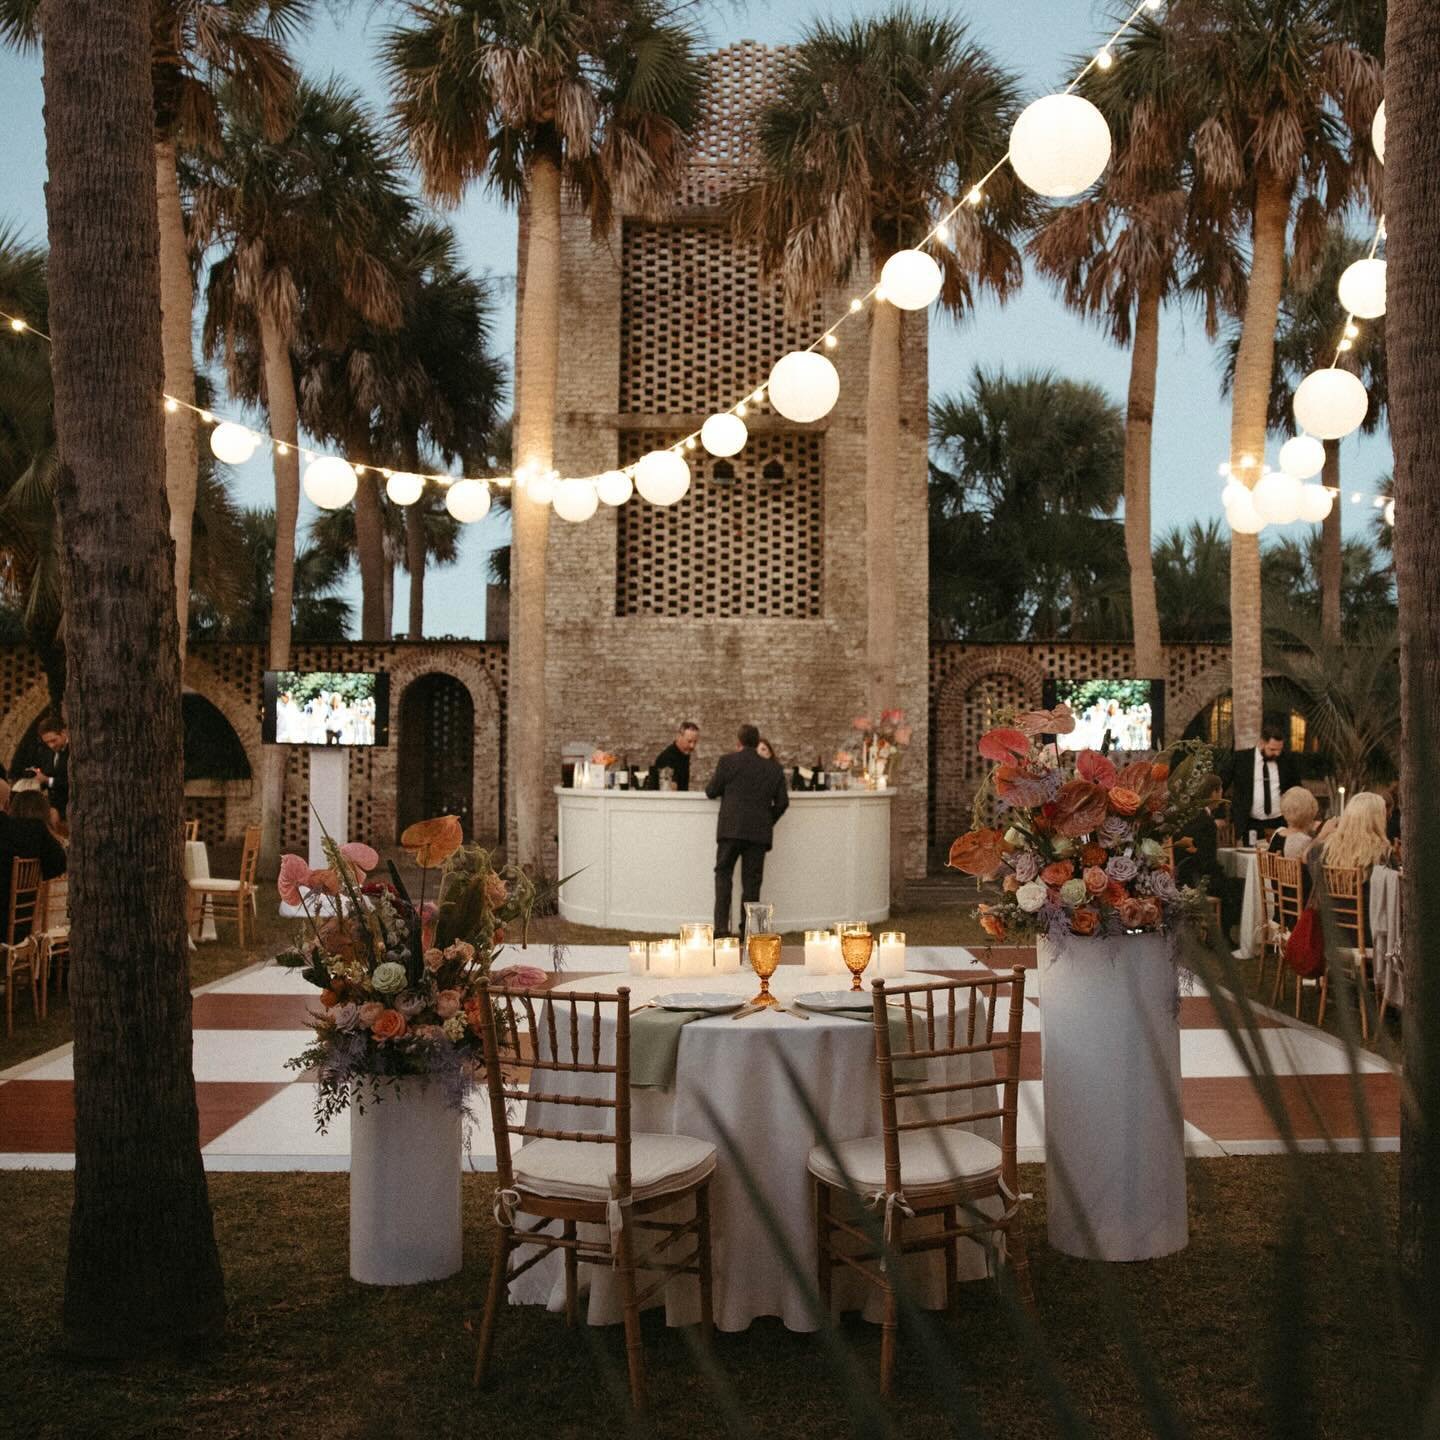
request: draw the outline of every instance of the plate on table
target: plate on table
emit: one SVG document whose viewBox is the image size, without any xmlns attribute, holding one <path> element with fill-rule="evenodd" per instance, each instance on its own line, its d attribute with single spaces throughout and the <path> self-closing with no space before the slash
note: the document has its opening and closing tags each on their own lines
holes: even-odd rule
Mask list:
<svg viewBox="0 0 1440 1440">
<path fill-rule="evenodd" d="M 793 1003 L 814 1011 L 871 1011 L 871 1000 L 868 993 L 849 990 L 813 992 L 797 995 Z"/>
<path fill-rule="evenodd" d="M 745 996 L 712 992 L 676 992 L 657 996 L 653 1002 L 658 1008 L 681 1011 L 704 1011 L 719 1014 L 737 1010 L 747 1003 Z"/>
</svg>

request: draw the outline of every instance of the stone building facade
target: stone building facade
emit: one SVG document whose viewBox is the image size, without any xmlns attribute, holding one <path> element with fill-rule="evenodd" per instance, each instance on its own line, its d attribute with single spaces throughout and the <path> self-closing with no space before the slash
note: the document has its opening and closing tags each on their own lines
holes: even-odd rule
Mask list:
<svg viewBox="0 0 1440 1440">
<path fill-rule="evenodd" d="M 857 318 L 830 354 L 841 375 L 840 401 L 822 422 L 799 427 L 760 404 L 749 413 L 750 442 L 731 462 L 691 452 L 691 490 L 676 506 L 655 507 L 637 497 L 578 526 L 551 521 L 547 618 L 548 749 L 556 764 L 566 742 L 594 743 L 647 764 L 684 719 L 702 727 L 698 772 L 705 776 L 745 721 L 756 722 L 787 766 L 834 752 L 865 704 L 866 582 L 865 446 L 868 328 Z M 747 41 L 713 55 L 707 119 L 673 215 L 660 223 L 623 216 L 598 240 L 580 212 L 566 213 L 562 234 L 565 335 L 561 353 L 555 462 L 562 474 L 597 473 L 679 439 L 762 384 L 779 356 L 810 341 L 847 306 L 851 290 L 833 290 L 804 317 L 787 317 L 776 282 L 761 279 L 755 254 L 731 239 L 720 207 L 748 172 L 750 119 L 775 85 L 785 53 Z M 907 874 L 923 874 L 926 860 L 927 698 L 927 342 L 924 316 L 905 317 L 897 522 L 902 558 L 898 604 L 898 704 L 915 727 L 892 817 Z M 546 835 L 554 861 L 554 799 Z"/>
</svg>

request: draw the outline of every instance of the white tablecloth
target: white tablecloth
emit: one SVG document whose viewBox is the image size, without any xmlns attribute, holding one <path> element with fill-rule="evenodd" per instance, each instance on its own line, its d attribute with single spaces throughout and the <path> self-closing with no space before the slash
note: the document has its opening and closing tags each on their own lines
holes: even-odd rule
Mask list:
<svg viewBox="0 0 1440 1440">
<path fill-rule="evenodd" d="M 1237 949 L 1233 952 L 1236 959 L 1253 959 L 1258 952 L 1263 917 L 1261 907 L 1258 859 L 1255 851 L 1232 848 L 1220 848 L 1216 855 L 1226 874 L 1233 878 L 1244 878 L 1244 888 Z"/>
<path fill-rule="evenodd" d="M 196 840 L 185 842 L 184 871 L 186 880 L 206 879 L 210 877 L 207 848 L 203 841 Z M 214 917 L 208 900 L 205 905 L 200 937 L 201 941 L 214 941 L 218 938 Z"/>
<path fill-rule="evenodd" d="M 1403 943 L 1401 872 L 1381 866 L 1372 869 L 1369 891 L 1369 915 L 1373 937 L 1374 973 L 1378 996 L 1384 994 L 1387 976 L 1392 966 L 1392 957 L 1398 957 Z M 1404 1006 L 1403 970 L 1398 969 L 1391 986 L 1390 1001 L 1391 1005 Z"/>
<path fill-rule="evenodd" d="M 711 1190 L 715 1324 L 723 1331 L 741 1331 L 759 1316 L 779 1316 L 792 1331 L 814 1330 L 815 1318 L 747 1188 L 746 1171 L 777 1220 L 790 1254 L 813 1288 L 815 1242 L 807 1152 L 821 1138 L 785 1073 L 781 1056 L 789 1061 L 833 1141 L 841 1142 L 881 1132 L 872 1025 L 849 1019 L 766 1014 L 732 1020 L 728 1015 L 690 1023 L 681 1030 L 673 1089 L 637 1088 L 632 1091 L 632 1132 L 682 1133 L 713 1142 L 719 1155 Z M 751 996 L 758 987 L 748 972 L 706 982 L 617 974 L 579 979 L 560 987 L 605 992 L 627 985 L 634 1005 L 657 994 L 703 988 Z M 555 1252 L 511 1285 L 511 1302 L 563 1307 L 562 1257 Z M 591 1282 L 588 1316 L 591 1324 L 618 1323 L 622 1317 L 617 1287 L 610 1272 L 582 1266 L 581 1283 Z M 944 1306 L 943 1262 L 939 1251 L 910 1259 L 918 1301 L 931 1309 Z M 565 1129 L 595 1128 L 596 1110 L 553 1105 L 531 1098 L 526 1123 Z M 836 1306 L 878 1316 L 878 1291 L 841 1266 L 833 1274 Z M 534 1071 L 530 1093 L 598 1094 L 608 1083 L 608 1077 Z M 811 975 L 787 965 L 771 982 L 781 1000 L 809 991 L 845 988 L 846 978 Z M 698 1287 L 688 1276 L 666 1287 L 667 1320 L 674 1326 L 698 1321 Z M 978 1278 L 985 1273 L 984 1253 L 977 1244 L 963 1243 L 960 1278 Z M 952 1110 L 989 1107 L 987 1090 L 936 1097 Z M 992 1072 L 989 1055 L 978 1057 L 985 1071 L 963 1071 L 968 1059 L 948 1062 L 950 1078 Z M 974 1127 L 999 1144 L 998 1120 Z M 606 1025 L 605 1054 L 613 1057 L 613 1026 Z M 738 1162 L 721 1126 L 736 1143 Z M 688 1203 L 672 1213 L 687 1219 Z"/>
</svg>

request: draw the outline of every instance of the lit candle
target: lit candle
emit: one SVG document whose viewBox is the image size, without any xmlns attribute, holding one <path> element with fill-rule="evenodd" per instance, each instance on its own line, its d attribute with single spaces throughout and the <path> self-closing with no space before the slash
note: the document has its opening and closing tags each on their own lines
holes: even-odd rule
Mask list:
<svg viewBox="0 0 1440 1440">
<path fill-rule="evenodd" d="M 807 973 L 828 974 L 843 973 L 844 967 L 840 955 L 839 936 L 832 931 L 814 930 L 805 932 L 804 965 Z"/>
<path fill-rule="evenodd" d="M 714 971 L 713 928 L 712 924 L 695 922 L 682 925 L 680 929 L 680 974 L 685 975 L 709 975 Z"/>
<path fill-rule="evenodd" d="M 1338 814 L 1344 814 L 1346 798 L 1346 791 L 1344 786 L 1338 786 Z"/>
<path fill-rule="evenodd" d="M 678 951 L 677 942 L 671 938 L 649 943 L 649 967 L 652 975 L 671 977 L 678 975 Z"/>
<path fill-rule="evenodd" d="M 629 969 L 631 973 L 643 974 L 647 972 L 649 955 L 647 942 L 640 940 L 633 940 L 628 943 Z"/>
<path fill-rule="evenodd" d="M 882 978 L 896 978 L 904 975 L 905 968 L 906 940 L 903 932 L 882 932 L 879 937 L 876 974 Z"/>
<path fill-rule="evenodd" d="M 738 973 L 740 969 L 740 943 L 737 937 L 718 937 L 713 944 L 715 973 L 726 974 Z"/>
</svg>

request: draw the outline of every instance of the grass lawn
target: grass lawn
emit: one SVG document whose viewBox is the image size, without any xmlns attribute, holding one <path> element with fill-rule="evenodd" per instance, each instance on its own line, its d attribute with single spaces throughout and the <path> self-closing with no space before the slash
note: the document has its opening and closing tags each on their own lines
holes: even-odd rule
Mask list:
<svg viewBox="0 0 1440 1440">
<path fill-rule="evenodd" d="M 1192 1243 L 1181 1255 L 1152 1263 L 1106 1267 L 1061 1258 L 1044 1246 L 1044 1169 L 1026 1166 L 1022 1179 L 1037 1199 L 1026 1211 L 1042 1341 L 1030 1348 L 1014 1336 L 992 1285 L 968 1285 L 955 1314 L 902 1334 L 897 1400 L 887 1407 L 847 1388 L 820 1342 L 767 1321 L 717 1339 L 707 1380 L 682 1333 L 646 1317 L 647 1360 L 656 1408 L 653 1431 L 628 1429 L 620 1327 L 566 1331 L 561 1316 L 512 1307 L 501 1319 L 495 1380 L 484 1393 L 469 1388 L 473 1338 L 489 1262 L 491 1182 L 466 1177 L 466 1266 L 458 1279 L 415 1289 L 374 1290 L 348 1281 L 346 1176 L 213 1174 L 209 1181 L 228 1288 L 229 1332 L 223 1348 L 182 1362 L 102 1367 L 71 1362 L 57 1352 L 70 1182 L 67 1173 L 0 1173 L 9 1254 L 0 1290 L 0 1383 L 7 1398 L 5 1433 L 30 1437 L 304 1437 L 308 1440 L 434 1435 L 715 1437 L 743 1433 L 779 1440 L 856 1435 L 1041 1437 L 1073 1432 L 1124 1440 L 1158 1433 L 1249 1440 L 1258 1435 L 1368 1437 L 1411 1436 L 1409 1340 L 1390 1305 L 1359 1157 L 1304 1157 L 1293 1163 L 1307 1203 L 1292 1203 L 1290 1160 L 1272 1157 L 1190 1162 Z M 847 1320 L 839 1333 L 865 1387 L 878 1373 L 878 1327 Z M 1391 1156 L 1379 1162 L 1384 1234 L 1393 1231 L 1396 1166 Z M 1065 1432 L 1056 1419 L 1054 1382 L 1079 1425 Z"/>
</svg>

